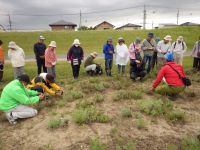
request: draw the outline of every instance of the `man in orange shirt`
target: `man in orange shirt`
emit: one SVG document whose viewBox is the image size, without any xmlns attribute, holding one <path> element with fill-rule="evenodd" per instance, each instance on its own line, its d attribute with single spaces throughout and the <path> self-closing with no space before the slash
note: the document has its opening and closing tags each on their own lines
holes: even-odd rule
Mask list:
<svg viewBox="0 0 200 150">
<path fill-rule="evenodd" d="M 2 81 L 3 75 L 4 61 L 3 49 L 2 48 L 3 43 L 0 39 L 0 83 Z"/>
</svg>

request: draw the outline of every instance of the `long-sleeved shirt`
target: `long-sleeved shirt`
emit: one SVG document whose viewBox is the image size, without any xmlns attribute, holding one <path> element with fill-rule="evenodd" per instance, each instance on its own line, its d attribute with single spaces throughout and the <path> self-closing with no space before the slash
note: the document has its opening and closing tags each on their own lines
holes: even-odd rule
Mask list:
<svg viewBox="0 0 200 150">
<path fill-rule="evenodd" d="M 136 51 L 139 52 L 141 51 L 141 44 L 137 44 L 134 43 L 130 44 L 129 49 L 129 53 L 130 59 L 136 59 L 135 56 Z"/>
<path fill-rule="evenodd" d="M 197 54 L 199 51 L 200 53 L 200 41 L 197 41 L 194 46 L 192 53 L 193 57 L 198 58 L 200 58 Z"/>
<path fill-rule="evenodd" d="M 57 61 L 56 52 L 55 54 L 55 49 L 53 49 L 50 47 L 48 47 L 45 51 L 45 66 L 47 67 L 51 67 L 55 65 L 53 64 Z"/>
<path fill-rule="evenodd" d="M 4 64 L 4 56 L 2 47 L 0 47 L 0 64 Z"/>
<path fill-rule="evenodd" d="M 40 43 L 38 42 L 34 44 L 34 52 L 37 60 L 38 59 L 42 59 L 40 57 L 45 55 L 46 45 L 44 43 Z"/>
<path fill-rule="evenodd" d="M 79 63 L 81 62 L 81 59 L 82 61 L 84 57 L 84 53 L 82 47 L 78 46 L 77 48 L 74 44 L 69 50 L 67 54 L 67 60 L 69 61 L 73 61 L 73 59 L 78 59 Z"/>
<path fill-rule="evenodd" d="M 104 58 L 107 59 L 113 59 L 114 50 L 114 46 L 110 44 L 106 43 L 103 47 Z"/>
<path fill-rule="evenodd" d="M 171 50 L 171 43 L 170 42 L 166 43 L 165 44 L 163 39 L 162 41 L 159 41 L 157 45 L 157 53 L 158 51 L 157 56 L 160 57 L 164 57 L 164 56 L 167 52 Z"/>
<path fill-rule="evenodd" d="M 171 51 L 176 54 L 182 55 L 186 52 L 187 48 L 186 43 L 184 42 L 179 43 L 178 41 L 177 41 L 173 43 L 171 47 Z"/>
<path fill-rule="evenodd" d="M 185 77 L 185 74 L 182 66 L 178 64 L 177 64 L 174 62 L 166 62 L 165 64 L 158 73 L 156 80 L 154 81 L 152 86 L 153 86 L 154 89 L 159 85 L 163 78 L 164 77 L 168 85 L 175 86 L 184 86 L 184 84 L 182 80 L 183 79 L 180 79 L 178 74 L 168 65 L 170 65 L 176 70 L 177 70 L 182 77 Z"/>
<path fill-rule="evenodd" d="M 156 51 L 156 42 L 153 38 L 151 41 L 149 41 L 146 39 L 142 42 L 142 46 L 141 47 L 143 51 L 144 55 L 154 56 L 153 55 L 154 51 Z"/>
<path fill-rule="evenodd" d="M 16 80 L 12 81 L 8 84 L 7 84 L 3 90 L 2 95 L 1 93 L 0 104 L 0 110 L 6 111 L 16 107 L 16 106 L 20 105 L 33 104 L 38 102 L 39 101 L 38 92 L 31 90 L 25 88 L 19 80 Z"/>
<path fill-rule="evenodd" d="M 21 67 L 25 65 L 25 56 L 24 52 L 22 48 L 19 47 L 14 50 L 9 49 L 8 52 L 8 57 L 11 61 L 12 66 L 15 67 Z"/>
<path fill-rule="evenodd" d="M 89 55 L 85 61 L 84 65 L 85 69 L 86 67 L 91 65 L 96 63 L 94 63 L 94 59 L 90 54 L 90 57 Z"/>
</svg>

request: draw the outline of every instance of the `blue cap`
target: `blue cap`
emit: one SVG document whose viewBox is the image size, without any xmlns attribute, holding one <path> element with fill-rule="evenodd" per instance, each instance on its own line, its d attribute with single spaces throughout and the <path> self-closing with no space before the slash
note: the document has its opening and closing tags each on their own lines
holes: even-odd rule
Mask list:
<svg viewBox="0 0 200 150">
<path fill-rule="evenodd" d="M 168 61 L 173 61 L 174 60 L 173 53 L 171 52 L 169 52 L 164 55 L 164 56 L 167 62 Z"/>
<path fill-rule="evenodd" d="M 154 34 L 151 32 L 149 32 L 148 35 L 150 37 L 154 37 Z"/>
</svg>

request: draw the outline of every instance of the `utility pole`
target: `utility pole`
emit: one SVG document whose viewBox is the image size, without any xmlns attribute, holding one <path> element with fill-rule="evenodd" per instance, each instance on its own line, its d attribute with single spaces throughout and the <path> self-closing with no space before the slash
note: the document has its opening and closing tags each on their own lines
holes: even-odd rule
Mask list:
<svg viewBox="0 0 200 150">
<path fill-rule="evenodd" d="M 9 24 L 9 29 L 11 32 L 12 28 L 12 23 L 10 14 L 8 14 Z"/>
<path fill-rule="evenodd" d="M 80 9 L 80 17 L 79 28 L 83 27 L 82 26 L 82 13 Z"/>
<path fill-rule="evenodd" d="M 178 8 L 177 17 L 177 26 L 179 23 L 179 10 Z"/>
<path fill-rule="evenodd" d="M 146 6 L 144 4 L 144 10 L 143 23 L 143 29 L 146 29 Z"/>
</svg>

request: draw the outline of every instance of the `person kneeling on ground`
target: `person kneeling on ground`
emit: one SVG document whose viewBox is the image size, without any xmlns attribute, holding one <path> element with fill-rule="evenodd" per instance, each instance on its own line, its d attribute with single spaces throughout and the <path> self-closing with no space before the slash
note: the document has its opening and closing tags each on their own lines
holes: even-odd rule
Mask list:
<svg viewBox="0 0 200 150">
<path fill-rule="evenodd" d="M 52 96 L 62 96 L 63 94 L 63 89 L 55 83 L 55 79 L 53 75 L 51 74 L 45 73 L 41 73 L 39 76 L 35 77 L 27 87 L 30 89 L 43 93 L 46 92 Z"/>
<path fill-rule="evenodd" d="M 169 52 L 168 53 L 164 55 L 166 61 L 164 65 L 158 73 L 156 80 L 154 81 L 152 86 L 151 91 L 155 91 L 157 93 L 163 95 L 167 95 L 172 97 L 172 98 L 177 96 L 177 95 L 185 90 L 185 86 L 182 80 L 179 76 L 175 71 L 175 70 L 183 77 L 185 77 L 185 74 L 182 66 L 174 62 L 173 53 Z M 164 84 L 159 86 L 157 89 L 157 87 L 163 79 L 164 83 Z"/>
<path fill-rule="evenodd" d="M 131 61 L 130 72 L 130 77 L 134 82 L 138 76 L 139 78 L 140 76 L 140 80 L 141 80 L 145 77 L 146 73 L 145 68 L 145 63 L 141 56 L 140 52 L 136 51 L 135 54 L 135 59 Z"/>
<path fill-rule="evenodd" d="M 1 95 L 0 102 L 0 110 L 4 111 L 6 115 L 6 117 L 11 124 L 16 124 L 16 120 L 19 118 L 28 118 L 33 117 L 37 115 L 37 110 L 34 109 L 26 106 L 24 105 L 34 104 L 45 98 L 43 94 L 39 92 L 27 89 L 26 86 L 30 81 L 29 75 L 23 74 L 19 76 L 18 79 L 12 81 L 5 86 Z"/>
<path fill-rule="evenodd" d="M 94 63 L 94 59 L 96 58 L 98 54 L 95 52 L 94 52 L 90 54 L 90 57 L 89 55 L 85 61 L 85 62 L 84 66 L 87 73 L 92 76 L 95 75 L 100 75 L 104 72 L 102 72 L 102 69 L 100 65 L 101 64 L 98 64 Z"/>
</svg>

